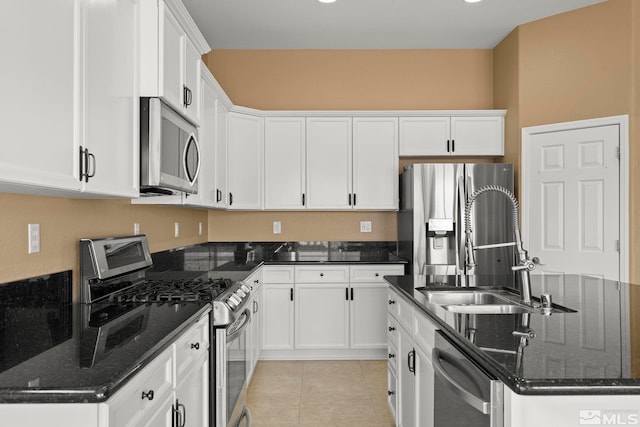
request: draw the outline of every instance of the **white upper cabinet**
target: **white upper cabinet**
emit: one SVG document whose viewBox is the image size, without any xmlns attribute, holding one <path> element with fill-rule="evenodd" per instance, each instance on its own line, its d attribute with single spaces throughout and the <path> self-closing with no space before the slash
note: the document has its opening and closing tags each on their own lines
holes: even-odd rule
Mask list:
<svg viewBox="0 0 640 427">
<path fill-rule="evenodd" d="M 504 111 L 499 111 L 486 116 L 466 116 L 400 117 L 400 145 L 399 152 L 400 156 L 502 156 L 504 152 Z"/>
<path fill-rule="evenodd" d="M 216 123 L 217 125 L 216 109 L 218 97 L 214 84 L 214 80 L 208 70 L 204 69 L 202 71 L 201 83 L 199 86 L 201 93 L 199 99 L 202 105 L 200 106 L 201 114 L 201 125 L 198 131 L 200 150 L 200 171 L 198 177 L 198 190 L 196 194 L 184 194 L 184 204 L 199 207 L 216 207 L 215 169 L 216 161 L 216 138 L 217 134 Z"/>
<path fill-rule="evenodd" d="M 86 163 L 82 191 L 97 195 L 131 197 L 136 197 L 139 191 L 139 62 L 137 45 L 139 31 L 138 4 L 129 0 L 120 0 L 97 5 L 90 1 L 84 2 L 83 62 L 84 66 L 82 139 L 87 156 L 80 161 Z"/>
<path fill-rule="evenodd" d="M 216 134 L 215 157 L 215 189 L 216 193 L 215 204 L 216 208 L 227 208 L 229 200 L 228 187 L 228 114 L 228 109 L 219 97 L 216 101 Z"/>
<path fill-rule="evenodd" d="M 229 208 L 241 210 L 259 210 L 263 208 L 263 147 L 264 123 L 262 118 L 253 115 L 231 112 L 228 116 L 228 156 L 229 198 Z"/>
<path fill-rule="evenodd" d="M 140 50 L 140 73 L 141 79 L 140 96 L 161 97 L 175 109 L 197 125 L 200 120 L 200 77 L 201 55 L 210 49 L 181 2 L 174 0 L 140 0 L 141 9 Z"/>
<path fill-rule="evenodd" d="M 79 0 L 54 2 L 40 0 L 25 2 L 10 2 L 6 6 L 0 22 L 6 34 L 24 34 L 24 22 L 29 22 L 29 37 L 2 37 L 2 53 L 13 59 L 3 66 L 0 86 L 5 99 L 11 99 L 12 107 L 4 111 L 4 142 L 0 157 L 0 191 L 56 195 L 87 196 L 132 196 L 138 194 L 138 71 L 137 67 L 138 3 L 127 0 L 112 1 L 105 4 Z M 46 64 L 46 78 L 42 76 L 42 64 Z"/>
<path fill-rule="evenodd" d="M 306 166 L 307 186 L 307 208 L 312 209 L 334 209 L 339 210 L 352 208 L 352 151 L 351 147 L 352 139 L 352 119 L 348 117 L 325 118 L 319 117 L 307 118 Z"/>
<path fill-rule="evenodd" d="M 305 118 L 299 117 L 288 118 L 284 117 L 266 117 L 265 122 L 265 176 L 264 180 L 265 190 L 265 209 L 295 210 L 304 209 L 306 204 L 305 167 Z"/>
<path fill-rule="evenodd" d="M 353 208 L 358 209 L 368 209 L 391 210 L 398 209 L 399 166 L 398 157 L 398 119 L 393 117 L 387 118 L 374 118 L 353 118 Z"/>
</svg>

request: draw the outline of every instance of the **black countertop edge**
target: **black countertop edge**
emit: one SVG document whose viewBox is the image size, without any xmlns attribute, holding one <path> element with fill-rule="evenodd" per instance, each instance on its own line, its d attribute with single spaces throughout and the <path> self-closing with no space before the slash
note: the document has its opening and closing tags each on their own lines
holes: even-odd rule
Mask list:
<svg viewBox="0 0 640 427">
<path fill-rule="evenodd" d="M 152 361 L 164 351 L 185 331 L 204 315 L 211 310 L 211 304 L 205 304 L 187 320 L 141 357 L 138 362 L 116 378 L 109 384 L 92 387 L 71 389 L 60 389 L 34 388 L 28 389 L 6 388 L 0 388 L 0 404 L 42 403 L 100 403 L 106 401 Z"/>
<path fill-rule="evenodd" d="M 412 294 L 402 287 L 400 283 L 394 280 L 404 276 L 383 276 L 389 285 L 415 307 L 419 309 L 435 322 L 446 336 L 452 342 L 481 369 L 491 376 L 501 381 L 515 393 L 523 395 L 617 395 L 640 394 L 640 384 L 637 380 L 629 379 L 551 379 L 547 380 L 535 379 L 528 380 L 515 375 L 480 349 L 472 345 L 465 339 L 459 336 L 458 332 L 434 314 L 425 306 L 414 299 Z"/>
</svg>

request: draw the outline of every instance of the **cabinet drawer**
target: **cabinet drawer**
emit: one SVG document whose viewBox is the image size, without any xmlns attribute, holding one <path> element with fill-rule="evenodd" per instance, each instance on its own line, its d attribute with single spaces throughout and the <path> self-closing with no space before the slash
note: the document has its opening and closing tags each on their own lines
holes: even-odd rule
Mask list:
<svg viewBox="0 0 640 427">
<path fill-rule="evenodd" d="M 413 309 L 410 303 L 393 290 L 389 288 L 388 293 L 389 314 L 390 312 L 407 331 L 414 331 L 413 322 Z"/>
<path fill-rule="evenodd" d="M 388 365 L 389 369 L 393 371 L 395 373 L 397 373 L 397 359 L 399 358 L 398 349 L 397 347 L 393 345 L 394 344 L 390 342 L 388 348 L 388 352 L 387 356 L 388 360 Z"/>
<path fill-rule="evenodd" d="M 192 363 L 194 363 L 204 354 L 208 352 L 209 348 L 209 318 L 208 314 L 200 319 L 181 336 L 176 341 L 175 345 L 176 349 L 176 384 L 182 377 L 184 373 L 188 370 Z"/>
<path fill-rule="evenodd" d="M 348 283 L 349 279 L 349 266 L 303 266 L 299 267 L 295 267 L 295 279 L 296 283 L 320 283 L 324 282 L 331 283 Z"/>
<path fill-rule="evenodd" d="M 264 266 L 262 276 L 263 283 L 283 284 L 286 283 L 294 283 L 294 266 Z"/>
<path fill-rule="evenodd" d="M 396 346 L 399 346 L 399 338 L 400 332 L 399 325 L 397 321 L 394 317 L 388 316 L 388 333 L 387 331 L 388 342 Z"/>
<path fill-rule="evenodd" d="M 131 426 L 138 425 L 141 420 L 149 417 L 160 409 L 160 405 L 172 394 L 173 358 L 173 348 L 169 347 L 130 381 L 108 401 L 109 411 L 109 425 L 120 426 Z"/>
<path fill-rule="evenodd" d="M 383 276 L 387 275 L 404 275 L 404 265 L 390 265 L 380 264 L 378 265 L 359 265 L 350 267 L 350 282 L 384 282 Z"/>
</svg>

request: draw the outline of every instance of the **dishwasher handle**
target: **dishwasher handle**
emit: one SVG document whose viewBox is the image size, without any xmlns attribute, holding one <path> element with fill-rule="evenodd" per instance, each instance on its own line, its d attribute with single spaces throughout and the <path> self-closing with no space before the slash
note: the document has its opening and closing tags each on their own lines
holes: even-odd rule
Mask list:
<svg viewBox="0 0 640 427">
<path fill-rule="evenodd" d="M 457 358 L 448 353 L 437 348 L 432 349 L 432 363 L 434 372 L 447 382 L 447 384 L 454 393 L 465 402 L 475 409 L 483 414 L 491 414 L 491 404 L 489 401 L 485 401 L 464 388 L 449 375 L 441 364 L 440 360 L 444 360 L 453 365 L 458 369 L 467 373 L 471 376 L 473 375 L 465 365 L 461 363 Z"/>
</svg>

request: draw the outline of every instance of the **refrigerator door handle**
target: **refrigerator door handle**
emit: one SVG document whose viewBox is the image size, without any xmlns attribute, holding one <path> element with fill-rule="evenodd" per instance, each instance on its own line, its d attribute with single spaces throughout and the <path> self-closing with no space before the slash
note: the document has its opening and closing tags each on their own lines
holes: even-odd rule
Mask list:
<svg viewBox="0 0 640 427">
<path fill-rule="evenodd" d="M 464 280 L 463 277 L 465 273 L 464 236 L 464 210 L 466 202 L 465 187 L 465 176 L 458 176 L 457 188 L 458 192 L 456 200 L 456 239 L 455 243 L 456 259 L 456 264 L 457 274 L 462 275 L 461 280 Z"/>
</svg>

